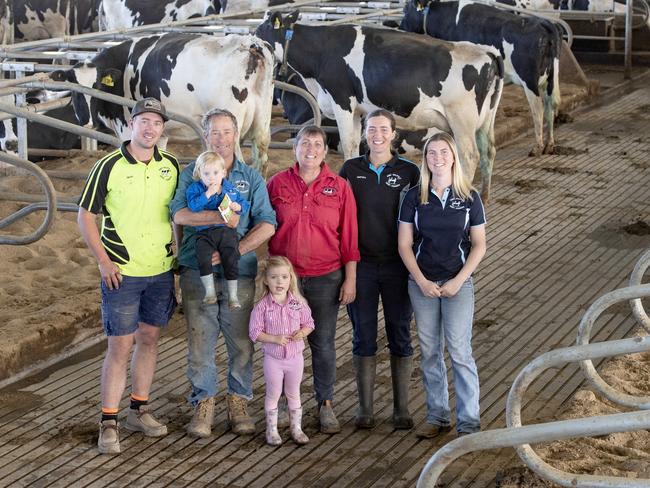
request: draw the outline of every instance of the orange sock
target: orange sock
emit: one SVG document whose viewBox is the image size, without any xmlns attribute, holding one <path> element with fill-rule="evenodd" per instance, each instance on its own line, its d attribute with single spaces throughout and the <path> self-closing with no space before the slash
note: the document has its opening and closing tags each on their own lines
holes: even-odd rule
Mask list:
<svg viewBox="0 0 650 488">
<path fill-rule="evenodd" d="M 113 420 L 117 421 L 118 413 L 119 409 L 118 408 L 114 408 L 102 407 L 101 411 L 102 411 L 101 421 L 109 420 Z"/>
<path fill-rule="evenodd" d="M 134 410 L 139 410 L 141 406 L 149 404 L 148 403 L 148 398 L 143 397 L 139 397 L 133 394 L 131 394 L 131 399 L 130 408 Z"/>
</svg>

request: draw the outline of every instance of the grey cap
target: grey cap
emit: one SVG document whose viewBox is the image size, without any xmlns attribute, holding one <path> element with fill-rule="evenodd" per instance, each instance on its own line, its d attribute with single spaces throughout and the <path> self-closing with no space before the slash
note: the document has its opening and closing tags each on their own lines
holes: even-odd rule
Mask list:
<svg viewBox="0 0 650 488">
<path fill-rule="evenodd" d="M 150 112 L 159 114 L 165 122 L 169 120 L 164 105 L 158 100 L 154 98 L 146 98 L 138 101 L 132 109 L 131 112 L 131 116 L 132 118 L 143 113 Z"/>
</svg>

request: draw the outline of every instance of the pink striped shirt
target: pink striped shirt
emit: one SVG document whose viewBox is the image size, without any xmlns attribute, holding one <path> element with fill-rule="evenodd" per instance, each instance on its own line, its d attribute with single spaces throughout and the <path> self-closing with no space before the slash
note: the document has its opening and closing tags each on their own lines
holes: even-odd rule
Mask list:
<svg viewBox="0 0 650 488">
<path fill-rule="evenodd" d="M 315 327 L 309 306 L 305 303 L 298 300 L 289 292 L 287 302 L 283 305 L 276 302 L 270 293 L 263 297 L 254 307 L 250 316 L 249 329 L 249 337 L 254 343 L 262 332 L 273 335 L 283 335 L 290 336 L 302 328 L 308 328 L 312 329 Z M 262 348 L 264 353 L 278 359 L 289 359 L 301 354 L 304 349 L 304 340 L 291 341 L 285 346 L 273 343 L 263 343 Z"/>
</svg>

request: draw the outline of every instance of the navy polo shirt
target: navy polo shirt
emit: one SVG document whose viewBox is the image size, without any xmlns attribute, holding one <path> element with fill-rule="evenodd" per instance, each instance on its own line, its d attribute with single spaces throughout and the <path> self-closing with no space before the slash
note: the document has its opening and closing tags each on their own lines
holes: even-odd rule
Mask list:
<svg viewBox="0 0 650 488">
<path fill-rule="evenodd" d="M 420 184 L 408 191 L 402 203 L 398 221 L 414 224 L 414 244 L 413 249 L 419 268 L 428 280 L 435 281 L 451 279 L 460 272 L 471 249 L 470 227 L 486 224 L 484 209 L 478 192 L 472 190 L 470 199 L 464 200 L 455 196 L 452 187 L 446 189 L 441 200 L 433 191 L 429 191 L 428 203 L 420 204 Z"/>
<path fill-rule="evenodd" d="M 345 161 L 339 174 L 348 181 L 352 189 L 357 206 L 357 216 L 359 232 L 358 241 L 362 261 L 380 264 L 400 260 L 397 245 L 398 214 L 401 199 L 408 189 L 418 184 L 419 178 L 419 169 L 415 164 L 396 155 L 385 164 L 375 168 L 366 155 Z"/>
</svg>

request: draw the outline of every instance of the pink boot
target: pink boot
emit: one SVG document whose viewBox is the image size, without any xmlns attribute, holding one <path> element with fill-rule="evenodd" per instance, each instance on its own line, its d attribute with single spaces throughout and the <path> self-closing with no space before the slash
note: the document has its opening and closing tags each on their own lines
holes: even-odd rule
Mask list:
<svg viewBox="0 0 650 488">
<path fill-rule="evenodd" d="M 274 446 L 278 446 L 282 444 L 282 440 L 279 434 L 277 426 L 278 414 L 278 408 L 266 411 L 266 440 L 267 444 Z"/>
<path fill-rule="evenodd" d="M 290 430 L 291 436 L 295 443 L 301 445 L 307 444 L 309 442 L 309 438 L 307 436 L 302 430 L 301 426 L 302 412 L 302 407 L 297 409 L 290 409 Z"/>
</svg>

